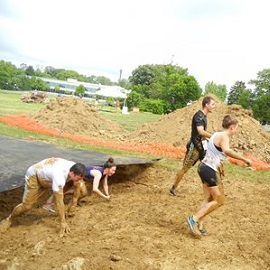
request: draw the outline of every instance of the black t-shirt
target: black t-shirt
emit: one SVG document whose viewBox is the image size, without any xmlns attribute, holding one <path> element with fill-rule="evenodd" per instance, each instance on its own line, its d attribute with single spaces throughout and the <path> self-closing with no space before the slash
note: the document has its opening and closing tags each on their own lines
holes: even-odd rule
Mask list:
<svg viewBox="0 0 270 270">
<path fill-rule="evenodd" d="M 192 125 L 191 136 L 191 140 L 195 145 L 202 142 L 202 137 L 198 134 L 197 127 L 199 126 L 203 126 L 205 131 L 207 127 L 207 118 L 203 111 L 199 110 L 194 115 L 192 119 Z"/>
</svg>

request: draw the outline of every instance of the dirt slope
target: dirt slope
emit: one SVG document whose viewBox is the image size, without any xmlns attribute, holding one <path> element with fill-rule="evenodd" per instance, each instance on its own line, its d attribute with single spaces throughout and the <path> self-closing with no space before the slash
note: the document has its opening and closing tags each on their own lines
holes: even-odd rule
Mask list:
<svg viewBox="0 0 270 270">
<path fill-rule="evenodd" d="M 222 129 L 221 124 L 223 117 L 227 114 L 235 115 L 239 122 L 239 130 L 237 135 L 231 140 L 231 145 L 235 150 L 244 152 L 251 152 L 256 157 L 266 162 L 270 162 L 270 137 L 268 133 L 264 131 L 258 121 L 253 118 L 251 112 L 242 108 L 241 106 L 233 105 L 229 106 L 220 101 L 217 97 L 213 96 L 216 102 L 216 107 L 214 112 L 208 115 L 208 126 L 207 130 L 212 133 L 215 131 Z M 191 121 L 194 113 L 201 108 L 202 97 L 199 100 L 184 108 L 175 111 L 163 117 L 160 121 L 144 125 L 140 130 L 136 131 L 131 134 L 127 135 L 126 139 L 136 141 L 141 143 L 164 144 L 171 145 L 178 143 L 179 147 L 185 147 L 187 141 L 190 137 L 191 131 Z"/>
<path fill-rule="evenodd" d="M 238 177 L 237 181 L 232 177 L 228 176 L 224 182 L 226 197 L 225 205 L 219 209 L 205 221 L 209 235 L 200 240 L 191 237 L 185 218 L 196 210 L 203 196 L 195 168 L 189 172 L 179 187 L 179 197 L 172 197 L 168 195 L 168 188 L 173 181 L 174 173 L 160 168 L 147 168 L 144 172 L 109 184 L 113 194 L 112 200 L 108 203 L 93 195 L 88 197 L 77 210 L 77 215 L 73 218 L 68 219 L 73 234 L 61 239 L 57 238 L 57 220 L 55 214 L 47 212 L 39 207 L 20 217 L 8 233 L 1 235 L 0 244 L 0 269 L 27 270 L 34 270 L 38 268 L 44 270 L 58 269 L 111 270 L 152 270 L 205 269 L 209 270 L 224 269 L 236 270 L 240 269 L 251 270 L 270 269 L 270 245 L 269 204 L 270 187 L 263 184 L 255 185 L 243 178 L 252 178 L 252 174 L 256 172 L 243 169 L 243 176 Z M 5 217 L 21 199 L 22 189 L 4 194 L 0 194 L 1 218 Z"/>
</svg>

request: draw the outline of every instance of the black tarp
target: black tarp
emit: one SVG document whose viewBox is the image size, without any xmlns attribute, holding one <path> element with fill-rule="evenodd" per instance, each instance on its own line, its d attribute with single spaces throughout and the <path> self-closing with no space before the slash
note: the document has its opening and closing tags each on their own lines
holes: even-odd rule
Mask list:
<svg viewBox="0 0 270 270">
<path fill-rule="evenodd" d="M 48 143 L 33 141 L 17 139 L 6 137 L 0 137 L 0 145 L 1 153 L 0 192 L 6 191 L 20 187 L 24 185 L 24 175 L 28 167 L 48 157 L 59 157 L 76 162 L 80 162 L 86 165 L 103 165 L 110 155 L 82 150 L 62 148 Z M 114 159 L 117 165 L 130 165 L 141 164 L 143 165 L 153 163 L 153 161 L 147 159 L 132 157 L 123 157 L 113 156 Z"/>
</svg>

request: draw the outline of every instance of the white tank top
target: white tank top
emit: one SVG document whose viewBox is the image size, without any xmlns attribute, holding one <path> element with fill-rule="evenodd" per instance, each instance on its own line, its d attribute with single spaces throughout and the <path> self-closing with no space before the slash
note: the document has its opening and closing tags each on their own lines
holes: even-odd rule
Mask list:
<svg viewBox="0 0 270 270">
<path fill-rule="evenodd" d="M 213 134 L 209 140 L 207 147 L 206 154 L 202 162 L 213 169 L 213 170 L 218 171 L 218 168 L 221 160 L 225 160 L 226 159 L 226 155 L 222 152 L 218 150 L 214 144 L 214 139 L 218 132 L 219 133 L 224 131 L 220 131 Z"/>
</svg>

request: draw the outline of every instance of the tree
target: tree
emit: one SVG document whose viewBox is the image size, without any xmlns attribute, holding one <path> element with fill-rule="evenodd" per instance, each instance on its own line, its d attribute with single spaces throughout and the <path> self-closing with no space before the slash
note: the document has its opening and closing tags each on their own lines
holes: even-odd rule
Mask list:
<svg viewBox="0 0 270 270">
<path fill-rule="evenodd" d="M 263 124 L 269 123 L 270 121 L 270 94 L 267 93 L 267 94 L 262 95 L 258 98 L 255 101 L 253 107 L 253 111 L 255 118 L 261 122 Z"/>
<path fill-rule="evenodd" d="M 202 92 L 196 80 L 193 76 L 189 75 L 187 69 L 182 68 L 175 65 L 170 64 L 166 65 L 148 65 L 140 66 L 133 71 L 131 76 L 129 80 L 132 86 L 132 92 L 134 91 L 140 94 L 142 98 L 158 100 L 163 101 L 155 104 L 162 104 L 164 108 L 168 108 L 163 112 L 167 112 L 175 110 L 175 109 L 184 107 L 191 100 L 195 100 L 200 97 Z M 150 104 L 152 102 L 144 104 Z"/>
<path fill-rule="evenodd" d="M 246 86 L 244 82 L 240 81 L 236 81 L 236 82 L 231 88 L 228 94 L 228 97 L 227 102 L 229 105 L 234 104 L 239 104 L 239 98 L 242 93 L 246 90 Z"/>
<path fill-rule="evenodd" d="M 218 97 L 220 100 L 225 101 L 227 93 L 227 90 L 226 85 L 218 85 L 211 81 L 212 82 L 208 82 L 205 87 L 205 94 L 212 94 Z"/>
<path fill-rule="evenodd" d="M 269 104 L 270 98 L 270 69 L 265 69 L 257 73 L 257 78 L 253 80 L 252 79 L 249 83 L 254 85 L 255 87 L 254 91 L 253 92 L 253 97 L 252 108 L 255 118 L 262 122 L 262 123 L 269 122 L 270 120 L 270 102 Z"/>
<path fill-rule="evenodd" d="M 250 89 L 247 89 L 245 83 L 241 81 L 237 81 L 231 88 L 229 93 L 228 96 L 228 103 L 229 105 L 233 104 L 237 104 L 242 106 L 243 108 L 248 109 L 252 109 L 252 104 L 254 99 L 254 95 Z"/>
<path fill-rule="evenodd" d="M 255 86 L 254 93 L 257 97 L 259 97 L 263 94 L 270 94 L 270 69 L 265 69 L 257 73 L 257 77 L 255 80 L 251 80 L 249 83 L 254 85 Z"/>
<path fill-rule="evenodd" d="M 77 79 L 78 79 L 79 75 L 79 73 L 75 71 L 71 70 L 63 70 L 56 74 L 56 78 L 60 80 L 64 80 L 65 82 L 68 78 Z"/>
<path fill-rule="evenodd" d="M 33 76 L 35 75 L 35 71 L 33 67 L 34 66 L 28 66 L 25 71 L 26 75 Z"/>
<path fill-rule="evenodd" d="M 127 103 L 128 103 L 130 107 L 139 107 L 139 105 L 143 99 L 142 98 L 141 94 L 137 93 L 139 92 L 133 91 L 128 95 L 127 99 Z"/>
<path fill-rule="evenodd" d="M 75 94 L 76 95 L 80 96 L 84 96 L 85 94 L 85 92 L 86 90 L 84 85 L 80 84 L 80 85 L 76 87 Z"/>
<path fill-rule="evenodd" d="M 0 62 L 0 87 L 1 89 L 14 90 L 14 85 L 17 84 L 18 80 L 19 77 L 23 75 L 23 71 L 19 69 L 14 65 L 10 62 L 6 62 L 2 60 Z"/>
</svg>

